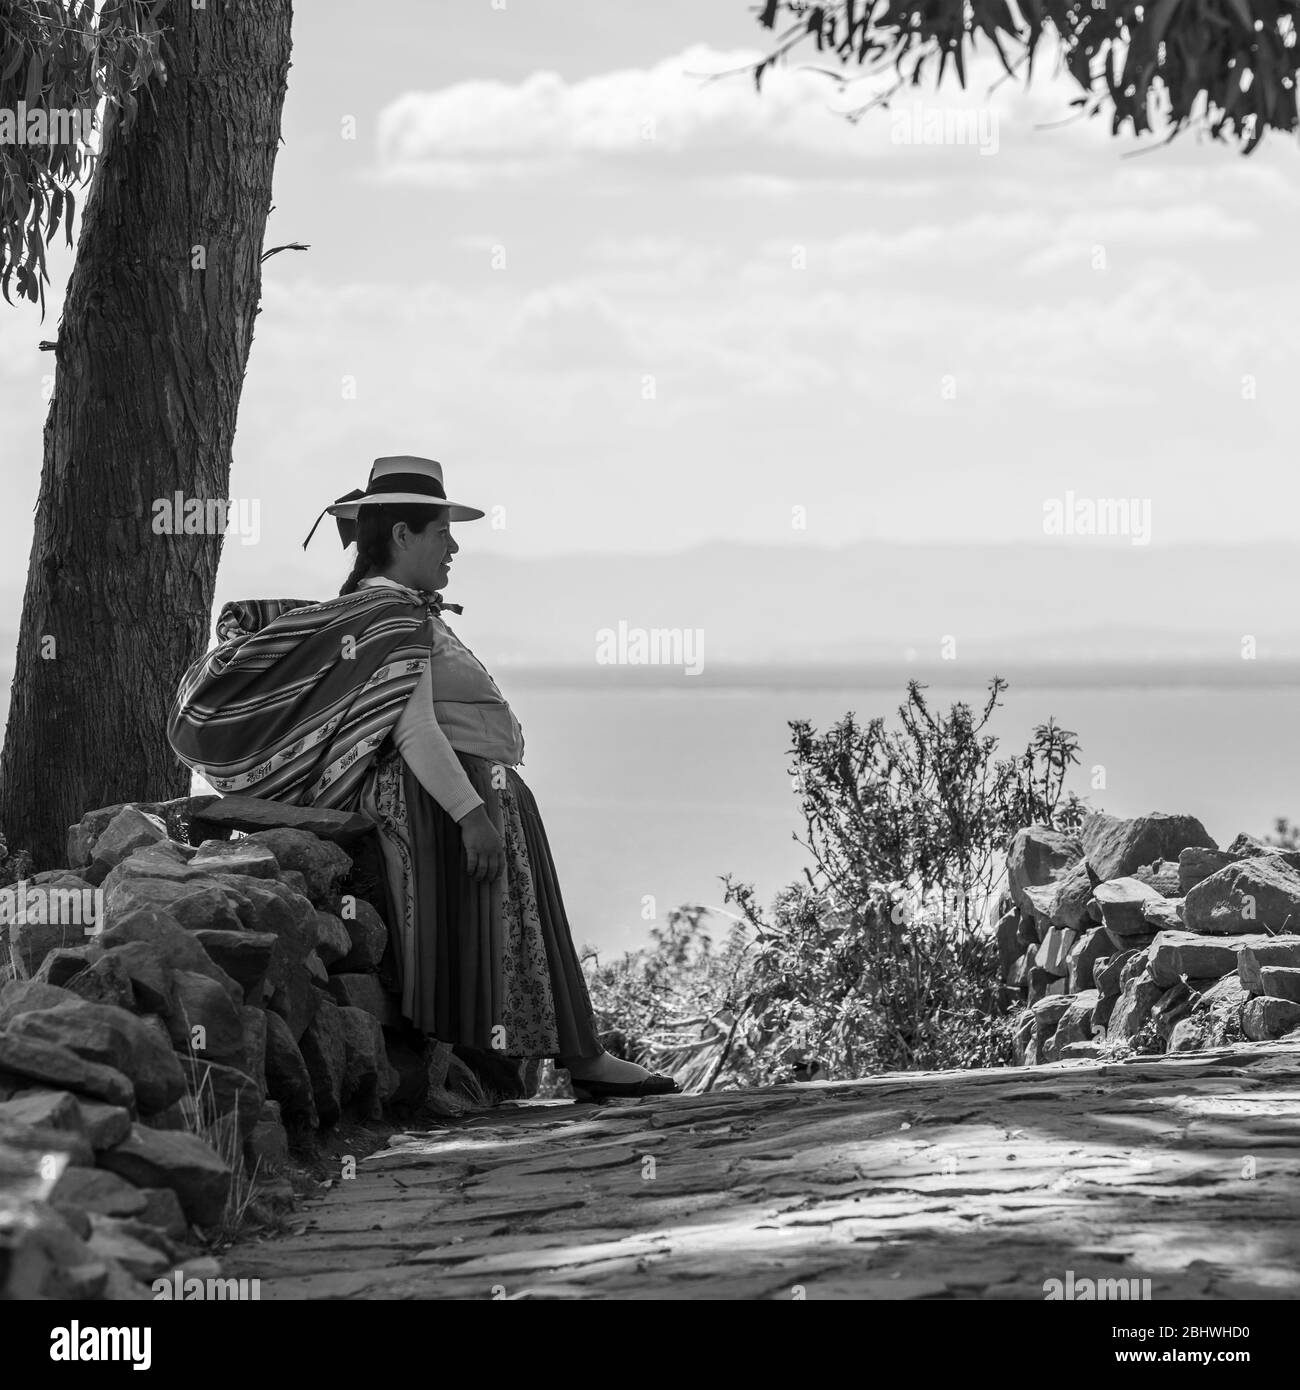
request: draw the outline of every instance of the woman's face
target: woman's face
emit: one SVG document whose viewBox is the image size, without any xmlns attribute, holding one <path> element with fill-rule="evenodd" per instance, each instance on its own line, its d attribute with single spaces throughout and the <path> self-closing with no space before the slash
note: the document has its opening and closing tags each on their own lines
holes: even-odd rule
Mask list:
<svg viewBox="0 0 1300 1390">
<path fill-rule="evenodd" d="M 450 522 L 444 517 L 429 523 L 421 532 L 412 531 L 405 523 L 398 523 L 393 530 L 393 563 L 389 568 L 390 577 L 413 588 L 436 592 L 442 590 L 448 582 L 450 565 L 459 548 L 451 533 Z"/>
</svg>

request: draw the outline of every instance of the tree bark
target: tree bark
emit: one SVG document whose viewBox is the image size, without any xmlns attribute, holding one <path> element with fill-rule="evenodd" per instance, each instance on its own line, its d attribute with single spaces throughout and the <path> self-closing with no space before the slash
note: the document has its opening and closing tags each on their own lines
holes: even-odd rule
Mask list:
<svg viewBox="0 0 1300 1390">
<path fill-rule="evenodd" d="M 165 13 L 167 80 L 151 79 L 129 131 L 110 116 L 83 220 L 58 335 L 56 384 L 45 428 L 44 459 L 7 730 L 0 766 L 0 825 L 12 847 L 31 850 L 38 868 L 63 863 L 67 827 L 89 809 L 128 800 L 156 800 L 186 794 L 190 778 L 166 743 L 166 714 L 181 674 L 206 646 L 223 535 L 219 529 L 197 534 L 157 534 L 158 499 L 227 497 L 237 412 L 260 294 L 260 262 L 291 49 L 291 0 L 209 0 L 205 9 L 178 0 Z"/>
</svg>

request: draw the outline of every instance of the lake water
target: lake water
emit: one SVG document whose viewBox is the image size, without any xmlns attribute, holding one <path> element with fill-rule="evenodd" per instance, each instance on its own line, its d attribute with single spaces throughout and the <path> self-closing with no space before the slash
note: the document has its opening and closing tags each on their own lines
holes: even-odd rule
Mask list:
<svg viewBox="0 0 1300 1390">
<path fill-rule="evenodd" d="M 534 791 L 547 826 L 575 939 L 606 952 L 635 946 L 647 939 L 642 898 L 651 897 L 659 917 L 682 902 L 722 903 L 721 873 L 754 883 L 764 904 L 782 884 L 798 879 L 808 856 L 790 837 L 802 824 L 788 771 L 789 718 L 805 718 L 822 730 L 852 708 L 861 720 L 884 714 L 894 728 L 906 682 L 886 688 L 699 688 L 560 687 L 503 669 L 497 677 L 523 725 L 527 744 L 523 776 Z M 1300 729 L 1295 718 L 1297 688 L 1099 687 L 1081 682 L 1008 691 L 989 725 L 1003 755 L 1022 751 L 1032 726 L 1050 716 L 1079 735 L 1081 761 L 1068 784 L 1097 808 L 1124 815 L 1156 810 L 1196 814 L 1221 845 L 1241 830 L 1266 834 L 1277 816 L 1300 817 Z M 926 692 L 931 705 L 946 710 L 956 698 L 981 703 L 982 687 L 935 683 Z M 1089 791 L 1093 767 L 1105 768 L 1106 790 Z"/>
</svg>

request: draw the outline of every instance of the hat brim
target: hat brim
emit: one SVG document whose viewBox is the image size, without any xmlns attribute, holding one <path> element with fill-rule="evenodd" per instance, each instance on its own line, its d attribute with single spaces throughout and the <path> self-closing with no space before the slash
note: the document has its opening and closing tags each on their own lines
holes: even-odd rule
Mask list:
<svg viewBox="0 0 1300 1390">
<path fill-rule="evenodd" d="M 455 502 L 431 497 L 427 494 L 409 493 L 389 493 L 346 503 L 332 505 L 325 509 L 329 514 L 347 520 L 356 521 L 360 509 L 364 506 L 406 504 L 418 504 L 448 509 L 450 521 L 457 522 L 484 518 L 485 514 L 483 510 Z"/>
</svg>

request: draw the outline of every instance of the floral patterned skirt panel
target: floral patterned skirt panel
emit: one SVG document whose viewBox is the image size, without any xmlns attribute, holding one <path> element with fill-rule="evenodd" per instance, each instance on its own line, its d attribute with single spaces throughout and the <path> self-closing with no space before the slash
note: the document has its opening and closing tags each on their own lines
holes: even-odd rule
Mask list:
<svg viewBox="0 0 1300 1390">
<path fill-rule="evenodd" d="M 600 1054 L 588 991 L 572 938 L 543 824 L 532 794 L 514 768 L 459 752 L 458 756 L 505 845 L 505 869 L 494 882 L 479 883 L 467 874 L 459 829 L 393 751 L 380 757 L 368 779 L 361 808 L 378 823 L 392 900 L 399 920 L 389 924 L 400 977 L 403 1015 L 416 1027 L 438 1039 L 517 1059 Z"/>
</svg>

